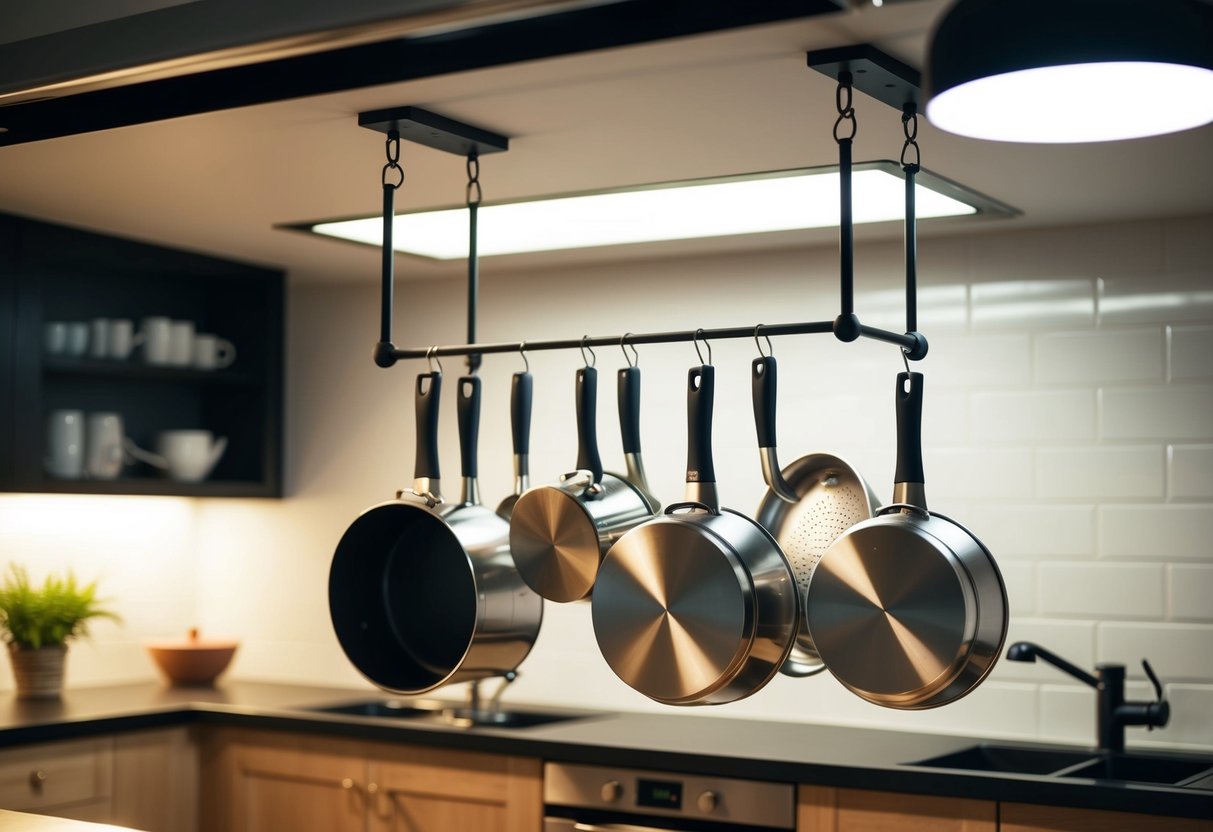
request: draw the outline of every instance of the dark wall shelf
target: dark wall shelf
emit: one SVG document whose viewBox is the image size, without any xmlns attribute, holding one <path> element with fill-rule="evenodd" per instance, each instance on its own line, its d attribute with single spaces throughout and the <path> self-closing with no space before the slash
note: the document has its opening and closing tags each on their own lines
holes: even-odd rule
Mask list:
<svg viewBox="0 0 1213 832">
<path fill-rule="evenodd" d="M 284 277 L 279 271 L 0 214 L 0 395 L 0 467 L 0 491 L 22 492 L 250 497 L 277 497 L 283 494 L 281 469 Z M 173 481 L 148 464 L 130 462 L 116 479 L 60 479 L 45 472 L 48 415 L 56 409 L 120 413 L 127 436 L 140 446 L 151 449 L 160 430 L 202 429 L 227 439 L 227 447 L 209 477 L 200 482 Z M 215 333 L 237 345 L 236 361 L 227 368 L 211 370 L 147 364 L 138 350 L 127 360 L 49 355 L 43 352 L 43 324 L 52 321 L 89 322 L 97 318 L 139 320 L 151 315 L 191 321 L 197 332 Z"/>
</svg>

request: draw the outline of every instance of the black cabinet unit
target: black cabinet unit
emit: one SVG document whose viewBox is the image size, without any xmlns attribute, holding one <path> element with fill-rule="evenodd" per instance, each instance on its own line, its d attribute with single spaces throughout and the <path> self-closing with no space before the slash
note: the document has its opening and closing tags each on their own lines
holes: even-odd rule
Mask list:
<svg viewBox="0 0 1213 832">
<path fill-rule="evenodd" d="M 0 491 L 26 492 L 255 497 L 281 497 L 282 398 L 284 277 L 279 271 L 0 214 L 0 416 Z M 128 459 L 116 477 L 58 477 L 48 472 L 48 417 L 56 410 L 120 414 L 126 436 L 137 445 L 151 450 L 162 430 L 204 430 L 226 439 L 226 448 L 209 474 L 198 481 L 175 479 L 153 466 Z M 199 369 L 191 358 L 181 363 L 152 362 L 146 343 L 124 358 L 48 347 L 44 327 L 52 321 L 90 327 L 97 319 L 129 321 L 138 339 L 142 321 L 155 317 L 191 324 L 195 332 L 213 334 L 234 344 L 236 359 L 223 368 Z"/>
</svg>

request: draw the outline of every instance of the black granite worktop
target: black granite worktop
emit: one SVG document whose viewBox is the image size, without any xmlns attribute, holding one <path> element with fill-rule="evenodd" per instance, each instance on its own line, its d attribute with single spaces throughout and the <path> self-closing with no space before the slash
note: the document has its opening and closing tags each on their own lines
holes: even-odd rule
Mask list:
<svg viewBox="0 0 1213 832">
<path fill-rule="evenodd" d="M 455 728 L 409 721 L 316 713 L 308 709 L 384 697 L 370 690 L 231 681 L 215 689 L 169 689 L 153 683 L 67 690 L 60 702 L 20 702 L 8 696 L 0 700 L 0 747 L 121 731 L 189 723 L 307 732 L 344 737 L 533 756 L 548 760 L 843 787 L 1140 812 L 1213 819 L 1213 791 L 1169 786 L 917 767 L 908 764 L 982 743 L 982 738 L 769 721 L 708 717 L 680 713 L 617 713 L 585 710 L 585 718 L 524 728 Z"/>
</svg>

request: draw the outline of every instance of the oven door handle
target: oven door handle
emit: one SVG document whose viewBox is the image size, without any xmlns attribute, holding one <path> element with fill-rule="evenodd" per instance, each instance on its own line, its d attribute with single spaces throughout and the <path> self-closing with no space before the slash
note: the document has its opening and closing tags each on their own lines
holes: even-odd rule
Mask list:
<svg viewBox="0 0 1213 832">
<path fill-rule="evenodd" d="M 647 826 L 628 824 L 609 823 L 605 824 L 596 824 L 576 822 L 572 827 L 575 832 L 673 832 L 672 830 Z"/>
</svg>

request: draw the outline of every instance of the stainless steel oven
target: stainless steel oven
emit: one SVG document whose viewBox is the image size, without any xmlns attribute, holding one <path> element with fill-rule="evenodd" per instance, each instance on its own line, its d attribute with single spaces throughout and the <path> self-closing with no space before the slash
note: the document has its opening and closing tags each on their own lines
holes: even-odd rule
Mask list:
<svg viewBox="0 0 1213 832">
<path fill-rule="evenodd" d="M 544 783 L 545 803 L 544 832 L 734 832 L 742 829 L 793 830 L 795 823 L 795 788 L 790 784 L 558 763 L 546 763 Z"/>
</svg>

